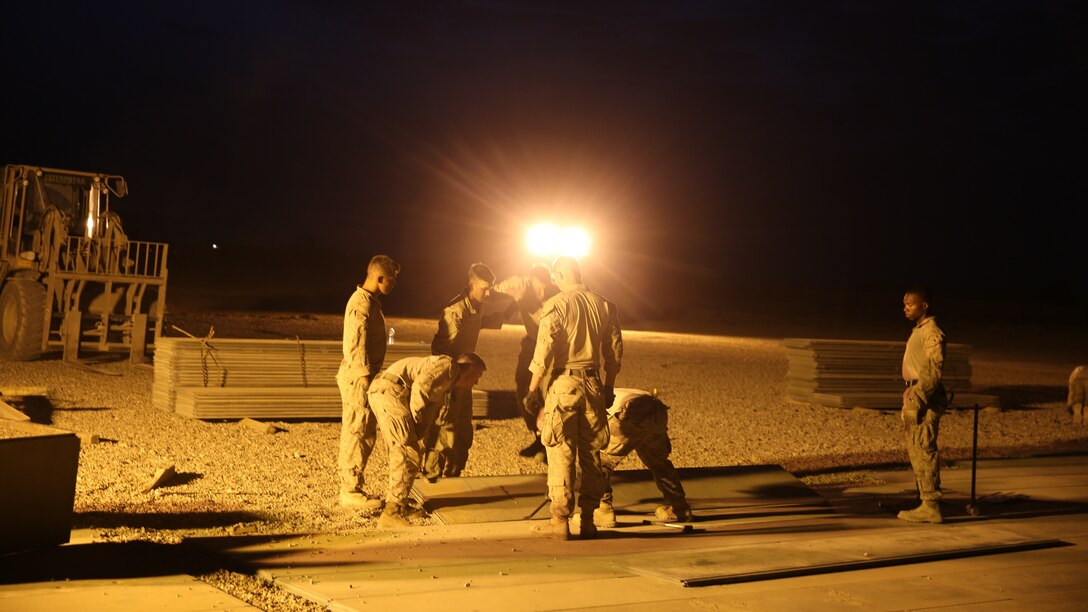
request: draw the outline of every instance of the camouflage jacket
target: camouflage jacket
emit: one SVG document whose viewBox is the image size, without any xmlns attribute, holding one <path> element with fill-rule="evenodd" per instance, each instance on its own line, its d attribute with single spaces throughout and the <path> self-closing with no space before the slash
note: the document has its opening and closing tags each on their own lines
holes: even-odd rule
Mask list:
<svg viewBox="0 0 1088 612">
<path fill-rule="evenodd" d="M 623 350 L 623 341 L 615 305 L 582 285 L 577 285 L 555 295 L 544 303 L 534 356 L 528 369 L 536 375 L 547 376 L 551 370 L 567 368 L 589 369 L 603 367 L 605 375 L 619 373 Z"/>
<path fill-rule="evenodd" d="M 343 336 L 343 358 L 337 374 L 337 380 L 351 382 L 363 377 L 373 377 L 382 369 L 387 347 L 386 327 L 380 301 L 376 295 L 359 286 L 349 299 L 345 310 Z"/>
<path fill-rule="evenodd" d="M 433 355 L 446 355 L 455 358 L 466 352 L 475 352 L 480 332 L 483 327 L 499 329 L 505 317 L 505 312 L 498 312 L 484 315 L 482 305 L 475 304 L 468 296 L 466 289 L 450 302 L 444 309 L 438 323 L 438 330 L 433 338 L 431 347 Z"/>
<path fill-rule="evenodd" d="M 944 393 L 942 384 L 943 366 L 946 350 L 946 341 L 943 331 L 938 327 L 935 317 L 927 316 L 917 322 L 907 343 L 902 364 L 902 374 L 905 381 L 918 381 L 910 389 L 921 405 L 945 402 L 945 397 L 935 397 L 938 391 Z"/>
<path fill-rule="evenodd" d="M 382 374 L 381 378 L 403 386 L 408 392 L 409 409 L 420 436 L 434 423 L 439 409 L 446 403 L 452 382 L 452 359 L 444 355 L 421 357 L 406 357 L 395 362 Z M 371 393 L 375 392 L 375 387 L 371 386 Z"/>
</svg>

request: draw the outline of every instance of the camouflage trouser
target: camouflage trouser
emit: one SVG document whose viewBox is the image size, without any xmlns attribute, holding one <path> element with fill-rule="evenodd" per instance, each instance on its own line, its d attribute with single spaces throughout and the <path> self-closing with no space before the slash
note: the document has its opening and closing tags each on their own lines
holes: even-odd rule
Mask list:
<svg viewBox="0 0 1088 612">
<path fill-rule="evenodd" d="M 1073 414 L 1074 421 L 1080 423 L 1086 422 L 1085 408 L 1088 403 L 1088 372 L 1086 372 L 1084 366 L 1078 366 L 1070 376 L 1067 403 Z"/>
<path fill-rule="evenodd" d="M 338 457 L 338 475 L 341 492 L 364 492 L 364 473 L 368 459 L 374 447 L 376 439 L 376 422 L 367 398 L 367 392 L 371 382 L 366 378 L 360 378 L 351 382 L 337 380 L 342 400 L 342 421 Z"/>
<path fill-rule="evenodd" d="M 906 444 L 911 463 L 915 476 L 920 498 L 924 501 L 935 501 L 942 498 L 938 446 L 939 423 L 942 411 L 926 407 L 921 410 L 918 419 L 904 419 Z"/>
<path fill-rule="evenodd" d="M 650 472 L 667 505 L 680 508 L 688 508 L 686 496 L 677 471 L 669 457 L 672 448 L 668 433 L 668 412 L 666 407 L 654 398 L 646 397 L 633 400 L 626 410 L 609 418 L 610 442 L 600 455 L 601 463 L 606 484 L 606 488 L 601 501 L 612 504 L 611 474 L 633 450 Z"/>
<path fill-rule="evenodd" d="M 598 507 L 606 486 L 600 463 L 599 451 L 609 443 L 609 433 L 601 382 L 594 376 L 585 377 L 562 374 L 548 388 L 541 424 L 541 440 L 546 448 L 548 463 L 548 486 L 552 517 L 568 518 L 574 510 L 574 485 L 579 467 L 581 472 L 578 506 L 590 511 Z"/>
<path fill-rule="evenodd" d="M 529 415 L 525 410 L 523 401 L 528 392 L 532 377 L 529 366 L 534 355 L 535 339 L 525 336 L 522 340 L 515 372 L 516 402 L 518 412 L 522 417 L 529 431 L 536 434 L 536 415 Z"/>
<path fill-rule="evenodd" d="M 409 405 L 410 398 L 409 391 L 402 386 L 392 382 L 379 379 L 373 385 L 369 395 L 370 404 L 377 419 L 388 449 L 388 489 L 386 495 L 387 505 L 403 502 L 408 496 L 415 478 L 419 472 L 421 457 L 421 445 L 417 430 Z"/>
<path fill-rule="evenodd" d="M 1068 399 L 1069 404 L 1083 404 L 1088 403 L 1088 379 L 1079 379 L 1071 382 L 1069 386 Z"/>
<path fill-rule="evenodd" d="M 472 420 L 472 390 L 453 387 L 450 391 L 448 404 L 440 410 L 436 423 L 426 441 L 427 449 L 423 471 L 426 478 L 435 478 L 440 476 L 453 477 L 459 476 L 467 463 L 469 451 L 473 443 L 474 434 Z"/>
</svg>

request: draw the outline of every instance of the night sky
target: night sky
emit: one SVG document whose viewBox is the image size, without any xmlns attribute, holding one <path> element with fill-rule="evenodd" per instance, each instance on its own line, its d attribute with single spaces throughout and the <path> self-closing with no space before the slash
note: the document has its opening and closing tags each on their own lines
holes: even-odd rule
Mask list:
<svg viewBox="0 0 1088 612">
<path fill-rule="evenodd" d="M 1085 80 L 1088 52 L 1084 2 L 941 2 L 799 1 L 556 3 L 522 1 L 414 3 L 272 2 L 29 4 L 6 7 L 0 26 L 2 61 L 0 161 L 123 174 L 132 195 L 114 203 L 132 238 L 171 242 L 175 268 L 216 242 L 226 252 L 268 253 L 340 267 L 335 275 L 357 279 L 366 256 L 385 251 L 406 264 L 402 287 L 423 300 L 454 293 L 469 262 L 485 260 L 502 276 L 523 270 L 531 261 L 520 245 L 525 224 L 547 218 L 588 226 L 597 242 L 585 265 L 611 294 L 652 303 L 660 295 L 709 305 L 736 288 L 761 284 L 873 290 L 924 283 L 961 296 L 1024 294 L 1085 303 L 1088 238 L 1085 191 Z"/>
</svg>

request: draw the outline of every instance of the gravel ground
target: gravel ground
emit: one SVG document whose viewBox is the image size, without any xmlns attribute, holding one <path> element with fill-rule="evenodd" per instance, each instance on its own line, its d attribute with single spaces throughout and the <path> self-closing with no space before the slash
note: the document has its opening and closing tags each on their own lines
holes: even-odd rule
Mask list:
<svg viewBox="0 0 1088 612">
<path fill-rule="evenodd" d="M 261 434 L 233 422 L 201 422 L 151 408 L 152 368 L 115 360 L 95 366 L 120 375 L 107 377 L 49 359 L 29 363 L 0 362 L 0 385 L 47 386 L 51 402 L 22 405 L 35 420 L 78 432 L 98 434 L 104 441 L 81 448 L 75 507 L 75 526 L 93 528 L 104 541 L 143 539 L 174 543 L 187 536 L 271 532 L 353 532 L 374 528 L 375 518 L 340 509 L 336 500 L 335 463 L 339 422 L 280 422 L 278 434 Z M 906 462 L 897 412 L 819 408 L 784 399 L 787 361 L 779 339 L 770 339 L 625 331 L 626 354 L 618 385 L 657 389 L 671 409 L 670 429 L 677 467 L 777 463 L 817 486 L 828 486 L 857 476 L 832 477 L 826 473 L 861 466 Z M 981 414 L 979 439 L 981 457 L 997 457 L 1083 447 L 1088 443 L 1088 427 L 1072 425 L 1064 405 L 1064 386 L 1073 364 L 973 359 L 975 387 L 1002 396 L 1006 411 Z M 336 339 L 341 335 L 341 317 L 334 315 L 203 313 L 171 316 L 168 323 L 202 337 L 214 324 L 216 337 Z M 465 476 L 544 472 L 546 467 L 516 454 L 531 439 L 520 419 L 478 421 L 475 442 Z M 522 327 L 482 332 L 478 350 L 490 366 L 479 388 L 512 391 L 514 366 Z M 942 423 L 941 446 L 944 459 L 970 458 L 972 414 L 952 411 Z M 390 319 L 399 342 L 429 341 L 435 324 L 428 320 Z M 367 467 L 370 492 L 384 494 L 387 457 L 380 443 Z M 230 580 L 242 592 L 262 591 L 266 586 L 251 578 L 228 573 L 205 578 L 214 584 Z M 179 474 L 169 486 L 144 492 L 156 470 L 173 464 Z M 282 610 L 289 603 L 261 604 L 253 604 Z"/>
</svg>

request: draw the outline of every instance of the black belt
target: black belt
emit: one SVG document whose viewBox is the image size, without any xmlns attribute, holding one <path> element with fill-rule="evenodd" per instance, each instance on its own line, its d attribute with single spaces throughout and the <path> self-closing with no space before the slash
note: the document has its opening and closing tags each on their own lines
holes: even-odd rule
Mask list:
<svg viewBox="0 0 1088 612">
<path fill-rule="evenodd" d="M 402 379 L 398 376 L 387 372 L 383 372 L 379 377 L 379 379 L 385 380 L 406 388 L 407 386 Z"/>
<path fill-rule="evenodd" d="M 587 368 L 585 369 L 558 369 L 553 371 L 557 375 L 580 376 L 587 377 L 598 377 L 598 370 L 594 368 Z"/>
<path fill-rule="evenodd" d="M 918 383 L 919 382 L 916 378 L 912 380 L 904 381 L 905 386 L 909 388 L 910 387 Z"/>
</svg>

